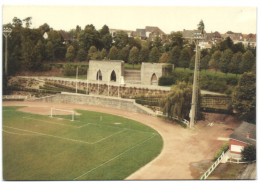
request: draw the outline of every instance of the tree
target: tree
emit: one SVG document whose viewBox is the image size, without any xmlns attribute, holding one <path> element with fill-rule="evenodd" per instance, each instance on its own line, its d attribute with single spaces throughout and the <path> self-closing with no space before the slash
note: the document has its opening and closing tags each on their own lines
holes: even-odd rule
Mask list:
<svg viewBox="0 0 260 183">
<path fill-rule="evenodd" d="M 244 55 L 240 52 L 238 52 L 234 54 L 229 65 L 229 69 L 231 73 L 238 74 L 242 73 L 241 72 L 240 65 L 242 61 L 242 55 Z"/>
<path fill-rule="evenodd" d="M 119 49 L 121 49 L 127 46 L 128 42 L 128 36 L 125 32 L 121 31 L 119 32 L 117 32 L 114 38 L 114 45 Z"/>
<path fill-rule="evenodd" d="M 218 70 L 220 66 L 221 53 L 218 49 L 217 51 L 215 51 L 211 57 L 211 59 L 209 63 L 209 67 L 215 69 L 216 72 Z"/>
<path fill-rule="evenodd" d="M 50 30 L 50 28 L 48 24 L 46 23 L 42 24 L 44 25 L 39 26 L 39 30 L 40 29 L 42 34 L 46 33 L 44 32 L 49 32 Z"/>
<path fill-rule="evenodd" d="M 130 37 L 129 39 L 128 37 L 128 43 L 130 47 L 130 48 L 134 47 L 134 46 L 138 48 L 139 51 L 141 49 L 141 45 L 142 43 L 141 38 L 140 40 L 137 36 L 137 38 Z"/>
<path fill-rule="evenodd" d="M 155 63 L 159 61 L 160 56 L 160 52 L 157 47 L 153 47 L 149 55 L 149 60 L 150 62 Z"/>
<path fill-rule="evenodd" d="M 101 59 L 105 59 L 107 57 L 107 53 L 106 49 L 102 48 L 104 49 L 102 49 L 100 55 L 101 53 Z"/>
<path fill-rule="evenodd" d="M 82 48 L 87 52 L 91 46 L 95 46 L 98 49 L 102 49 L 102 43 L 100 38 L 100 34 L 99 33 L 91 23 L 90 25 L 86 25 L 84 30 L 82 30 L 79 34 L 79 42 L 80 48 Z"/>
<path fill-rule="evenodd" d="M 66 50 L 67 50 L 65 43 L 64 45 L 64 40 L 62 36 L 59 31 L 50 30 L 48 33 L 48 37 L 47 41 L 51 41 L 53 45 L 54 57 L 55 60 L 59 59 L 60 60 L 64 60 L 66 54 Z"/>
<path fill-rule="evenodd" d="M 118 57 L 118 49 L 114 46 L 112 46 L 109 52 L 108 57 L 110 60 L 116 60 Z"/>
<path fill-rule="evenodd" d="M 48 61 L 52 61 L 54 58 L 54 50 L 53 45 L 51 41 L 48 41 L 46 45 L 45 54 L 47 62 Z"/>
<path fill-rule="evenodd" d="M 203 20 L 201 20 L 198 25 L 198 30 L 200 30 L 203 35 L 205 27 Z"/>
<path fill-rule="evenodd" d="M 129 60 L 128 58 L 129 62 L 130 63 L 133 65 L 134 68 L 134 64 L 137 64 L 139 59 L 139 51 L 137 47 L 133 47 L 130 51 L 129 56 Z"/>
<path fill-rule="evenodd" d="M 123 48 L 119 51 L 118 55 L 118 59 L 122 60 L 126 62 L 128 62 L 129 54 L 129 47 L 128 46 Z"/>
<path fill-rule="evenodd" d="M 79 50 L 77 54 L 77 58 L 79 61 L 83 61 L 86 60 L 87 55 L 84 49 L 82 48 L 80 49 Z"/>
<path fill-rule="evenodd" d="M 140 64 L 142 62 L 148 62 L 149 60 L 149 48 L 147 46 L 143 45 L 140 51 L 139 56 L 139 60 Z"/>
<path fill-rule="evenodd" d="M 232 49 L 234 53 L 240 52 L 243 53 L 245 52 L 245 49 L 243 43 L 239 42 L 239 43 L 234 44 Z"/>
<path fill-rule="evenodd" d="M 191 58 L 192 57 L 190 48 L 186 47 L 182 49 L 180 54 L 179 61 L 179 66 L 184 68 L 188 68 L 189 66 L 189 65 Z"/>
<path fill-rule="evenodd" d="M 203 57 L 200 62 L 200 68 L 206 70 L 207 70 L 209 66 L 210 57 L 211 56 L 207 55 Z"/>
<path fill-rule="evenodd" d="M 157 35 L 154 39 L 153 44 L 153 46 L 157 47 L 160 51 L 161 50 L 162 44 L 162 39 L 158 36 Z"/>
<path fill-rule="evenodd" d="M 12 22 L 12 25 L 16 27 L 21 27 L 22 26 L 22 22 L 19 18 L 15 17 L 12 19 L 13 24 Z"/>
<path fill-rule="evenodd" d="M 178 85 L 173 85 L 169 93 L 166 97 L 161 100 L 160 104 L 164 113 L 166 113 L 169 118 L 176 117 L 178 117 L 182 119 L 189 119 L 189 115 L 191 104 L 190 104 L 192 97 L 192 86 L 190 83 L 180 82 L 176 84 Z"/>
<path fill-rule="evenodd" d="M 160 63 L 167 63 L 169 61 L 169 57 L 167 53 L 163 53 L 159 60 Z"/>
<path fill-rule="evenodd" d="M 252 68 L 255 63 L 255 58 L 251 51 L 250 52 L 249 50 L 245 52 L 242 57 L 242 61 L 240 67 L 242 73 L 244 72 L 248 72 L 252 70 Z"/>
<path fill-rule="evenodd" d="M 229 37 L 227 37 L 224 41 L 220 42 L 218 46 L 220 51 L 223 51 L 227 49 L 232 49 L 233 47 L 233 42 L 231 38 Z"/>
<path fill-rule="evenodd" d="M 34 49 L 34 51 L 35 57 L 37 62 L 42 62 L 44 55 L 44 46 L 41 40 L 39 40 L 36 45 Z"/>
<path fill-rule="evenodd" d="M 176 46 L 170 51 L 169 56 L 169 62 L 173 64 L 174 64 L 175 67 L 178 67 L 179 65 L 179 59 L 181 52 L 181 50 L 179 46 Z"/>
<path fill-rule="evenodd" d="M 100 32 L 101 40 L 102 43 L 104 48 L 107 50 L 109 50 L 111 48 L 112 42 L 112 37 L 109 31 L 109 27 L 106 25 L 104 25 L 100 31 L 98 32 Z"/>
<path fill-rule="evenodd" d="M 242 151 L 241 153 L 242 157 L 242 160 L 245 161 L 250 161 L 248 162 L 256 160 L 256 146 L 252 144 L 248 144 L 250 145 L 246 145 Z"/>
<path fill-rule="evenodd" d="M 73 46 L 71 45 L 70 45 L 67 50 L 66 55 L 66 60 L 71 61 L 73 61 L 75 57 L 75 51 Z"/>
<path fill-rule="evenodd" d="M 94 59 L 93 56 L 97 51 L 97 48 L 95 46 L 91 46 L 88 52 L 88 57 L 90 60 Z"/>
<path fill-rule="evenodd" d="M 256 121 L 256 75 L 253 73 L 245 73 L 241 75 L 241 76 L 237 87 L 236 87 L 232 97 L 232 101 L 234 110 L 238 117 L 243 120 L 253 123 L 257 122 Z"/>
<path fill-rule="evenodd" d="M 184 40 L 183 36 L 181 32 L 172 32 L 169 36 L 170 43 L 171 49 L 175 47 L 175 46 L 179 46 L 177 47 L 181 48 L 183 47 Z"/>
<path fill-rule="evenodd" d="M 29 28 L 32 23 L 31 24 L 32 17 L 28 17 L 22 20 L 25 22 L 26 28 Z"/>
<path fill-rule="evenodd" d="M 224 73 L 228 73 L 229 71 L 229 67 L 228 67 L 230 63 L 233 56 L 233 52 L 229 49 L 227 49 L 223 52 L 225 53 L 222 53 L 220 60 L 220 70 Z"/>
</svg>

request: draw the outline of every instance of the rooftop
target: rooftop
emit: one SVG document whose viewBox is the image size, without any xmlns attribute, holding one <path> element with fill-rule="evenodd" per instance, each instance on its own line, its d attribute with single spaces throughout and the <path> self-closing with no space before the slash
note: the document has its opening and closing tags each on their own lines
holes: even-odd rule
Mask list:
<svg viewBox="0 0 260 183">
<path fill-rule="evenodd" d="M 243 142 L 247 144 L 254 144 L 255 146 L 256 142 L 256 125 L 254 124 L 249 123 L 245 122 L 243 122 L 229 137 L 230 139 L 237 140 Z M 247 138 L 247 134 L 249 133 L 249 138 Z"/>
</svg>

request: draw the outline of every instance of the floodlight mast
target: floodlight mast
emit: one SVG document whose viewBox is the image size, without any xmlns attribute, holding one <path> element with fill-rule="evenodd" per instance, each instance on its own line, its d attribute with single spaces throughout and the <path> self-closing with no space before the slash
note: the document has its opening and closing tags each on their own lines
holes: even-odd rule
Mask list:
<svg viewBox="0 0 260 183">
<path fill-rule="evenodd" d="M 203 34 L 201 33 L 194 33 L 193 38 L 195 42 L 196 46 L 195 64 L 194 70 L 193 87 L 192 96 L 192 100 L 190 114 L 190 128 L 192 128 L 193 127 L 195 123 L 195 119 L 197 107 L 198 95 L 198 88 L 199 80 L 198 82 L 199 62 L 199 44 L 199 40 L 203 39 Z"/>
<path fill-rule="evenodd" d="M 5 27 L 3 29 L 3 33 L 5 37 L 6 41 L 5 42 L 5 74 L 7 77 L 8 73 L 8 66 L 7 62 L 8 54 L 8 48 L 7 50 L 8 46 L 8 42 L 7 44 L 8 40 L 8 36 L 11 34 L 12 30 L 11 28 Z"/>
</svg>

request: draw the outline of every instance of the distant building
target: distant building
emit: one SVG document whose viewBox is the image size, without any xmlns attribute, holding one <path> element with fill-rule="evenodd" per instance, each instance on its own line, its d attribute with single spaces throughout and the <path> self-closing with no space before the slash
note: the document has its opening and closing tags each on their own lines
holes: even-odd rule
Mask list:
<svg viewBox="0 0 260 183">
<path fill-rule="evenodd" d="M 115 37 L 115 35 L 119 32 L 125 32 L 128 36 L 129 37 L 133 37 L 134 35 L 134 31 L 129 30 L 115 29 L 111 29 L 109 30 L 111 35 L 113 36 L 111 37 Z"/>
<path fill-rule="evenodd" d="M 64 41 L 63 43 L 65 44 L 69 44 L 73 42 L 73 38 L 70 38 L 67 32 L 66 32 L 62 30 L 58 31 L 59 35 L 60 33 Z"/>
<path fill-rule="evenodd" d="M 48 35 L 46 31 L 43 35 L 44 40 L 45 39 L 48 39 Z"/>
<path fill-rule="evenodd" d="M 185 30 L 185 28 L 182 32 L 183 38 L 187 40 L 188 40 L 189 43 L 193 43 L 192 42 L 196 36 L 201 34 L 201 31 L 199 30 Z M 206 31 L 202 32 L 204 33 L 204 38 L 200 41 L 204 41 L 205 42 Z"/>
<path fill-rule="evenodd" d="M 247 144 L 251 144 L 256 145 L 256 125 L 251 123 L 243 122 L 229 137 L 229 143 L 230 141 L 229 148 L 230 154 L 233 159 L 241 159 L 241 153 L 244 148 Z"/>
<path fill-rule="evenodd" d="M 166 35 L 160 28 L 151 26 L 146 26 L 145 29 L 146 33 L 146 37 L 151 41 L 154 41 L 154 38 L 158 36 L 159 37 L 161 38 L 163 42 L 166 40 Z"/>
<path fill-rule="evenodd" d="M 222 35 L 223 39 L 227 39 L 225 38 L 230 37 L 234 44 L 238 43 L 242 43 L 245 47 L 251 46 L 249 47 L 256 47 L 256 34 L 248 34 L 248 35 L 240 33 L 236 33 L 231 31 L 230 31 L 226 32 L 226 33 Z"/>
<path fill-rule="evenodd" d="M 149 39 L 149 40 L 153 41 L 156 36 L 160 37 L 164 43 L 165 39 L 166 41 L 166 34 L 159 28 L 158 27 L 146 26 L 145 29 L 136 29 L 136 31 L 129 30 L 115 29 L 111 29 L 109 30 L 112 37 L 116 37 L 114 36 L 119 32 L 125 32 L 128 36 L 129 37 L 137 37 L 143 40 Z"/>
</svg>

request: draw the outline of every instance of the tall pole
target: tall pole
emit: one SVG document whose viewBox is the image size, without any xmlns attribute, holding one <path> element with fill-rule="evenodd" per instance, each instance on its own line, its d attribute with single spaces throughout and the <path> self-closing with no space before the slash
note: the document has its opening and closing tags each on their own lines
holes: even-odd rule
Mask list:
<svg viewBox="0 0 260 183">
<path fill-rule="evenodd" d="M 5 48 L 5 74 L 7 77 L 8 73 L 8 63 L 7 65 L 8 52 L 7 47 L 8 45 L 7 40 L 8 42 L 8 38 L 6 35 L 5 39 L 6 37 Z"/>
<path fill-rule="evenodd" d="M 78 80 L 78 67 L 77 65 L 76 74 L 76 92 L 77 94 L 77 90 Z"/>
<path fill-rule="evenodd" d="M 7 62 L 8 56 L 8 42 L 7 44 L 8 40 L 8 36 L 11 34 L 12 30 L 11 28 L 3 28 L 3 33 L 5 37 L 6 41 L 5 42 L 5 74 L 7 77 L 8 73 L 8 62 L 7 64 L 8 60 Z"/>
<path fill-rule="evenodd" d="M 98 73 L 98 96 L 99 94 L 99 71 Z"/>
<path fill-rule="evenodd" d="M 199 39 L 195 40 L 196 44 L 196 49 L 195 64 L 194 73 L 193 84 L 192 101 L 190 115 L 191 113 L 190 118 L 190 128 L 192 128 L 193 127 L 195 122 L 195 118 L 197 103 L 197 84 L 198 68 L 199 52 L 199 48 L 198 44 L 199 40 L 197 40 Z"/>
<path fill-rule="evenodd" d="M 108 97 L 109 95 L 109 80 L 110 82 L 109 73 L 108 75 Z"/>
</svg>

